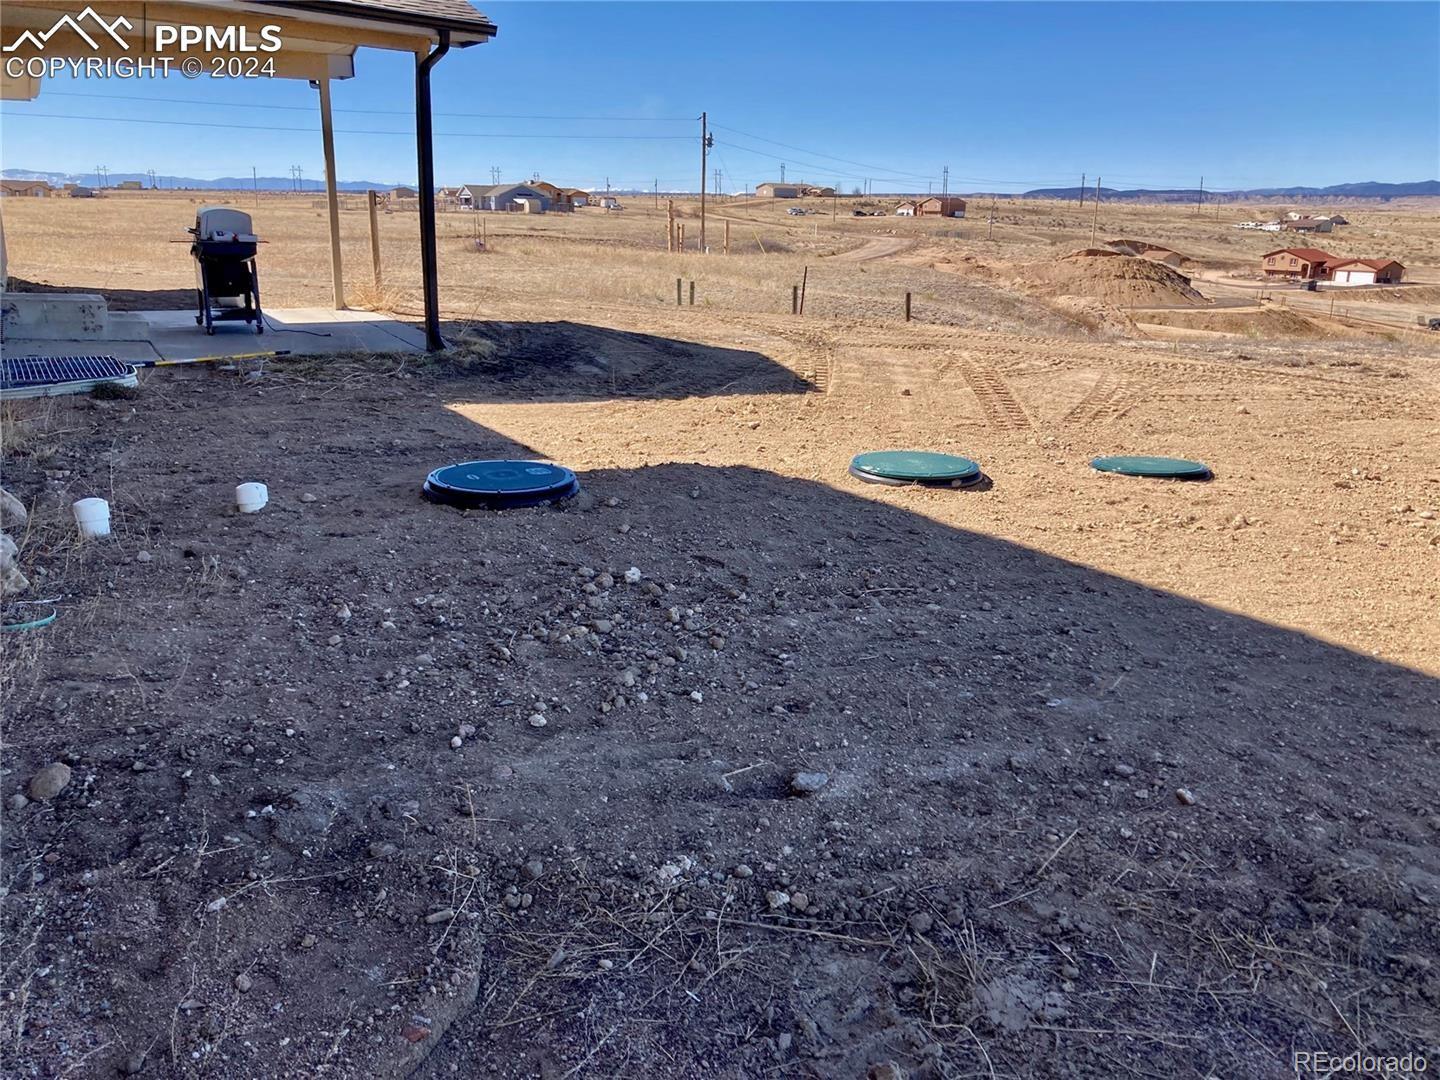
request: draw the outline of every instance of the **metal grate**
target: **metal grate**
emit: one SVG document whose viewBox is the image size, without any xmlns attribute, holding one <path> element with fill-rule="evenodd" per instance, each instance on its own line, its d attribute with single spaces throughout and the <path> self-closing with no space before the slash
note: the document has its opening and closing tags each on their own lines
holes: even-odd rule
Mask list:
<svg viewBox="0 0 1440 1080">
<path fill-rule="evenodd" d="M 123 387 L 135 387 L 138 383 L 135 367 L 112 356 L 92 355 L 76 355 L 56 357 L 21 357 L 0 359 L 0 399 L 7 400 L 89 392 L 100 384 L 112 384 Z"/>
</svg>

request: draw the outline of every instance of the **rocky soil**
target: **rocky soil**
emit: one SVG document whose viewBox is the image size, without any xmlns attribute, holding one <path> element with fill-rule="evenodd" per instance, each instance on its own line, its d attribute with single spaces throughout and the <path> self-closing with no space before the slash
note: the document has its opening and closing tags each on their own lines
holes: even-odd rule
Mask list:
<svg viewBox="0 0 1440 1080">
<path fill-rule="evenodd" d="M 1294 1049 L 1440 1052 L 1440 686 L 1425 596 L 1434 592 L 1434 478 L 1408 450 L 1298 493 L 1265 464 L 1274 433 L 1331 416 L 1337 435 L 1378 445 L 1434 426 L 1433 393 L 1371 367 L 1280 373 L 1248 360 L 1195 362 L 1181 388 L 1239 386 L 1240 401 L 1146 397 L 1131 380 L 1175 361 L 1029 343 L 927 338 L 934 357 L 863 342 L 864 364 L 825 338 L 754 320 L 704 332 L 728 348 L 709 352 L 655 322 L 643 342 L 609 332 L 476 327 L 481 369 L 441 370 L 394 359 L 275 368 L 259 377 L 150 375 L 134 399 L 45 403 L 11 418 L 4 482 L 31 509 L 23 568 L 61 617 L 44 631 L 0 635 L 4 754 L 0 1044 L 6 1076 L 310 1076 L 1287 1077 Z M 418 497 L 426 471 L 457 459 L 523 454 L 558 457 L 580 470 L 585 492 L 563 508 L 465 513 Z M 996 482 L 982 491 L 873 490 L 843 475 L 847 454 L 914 438 L 926 424 L 930 446 L 961 433 Z M 1146 485 L 1084 473 L 1085 453 L 1163 443 L 1167 429 L 1207 442 L 1218 474 L 1213 485 Z M 81 545 L 65 520 L 71 498 L 109 497 L 115 535 Z M 228 508 L 235 483 L 269 483 L 271 505 L 245 517 Z M 1124 376 L 1073 391 L 1059 354 Z"/>
</svg>

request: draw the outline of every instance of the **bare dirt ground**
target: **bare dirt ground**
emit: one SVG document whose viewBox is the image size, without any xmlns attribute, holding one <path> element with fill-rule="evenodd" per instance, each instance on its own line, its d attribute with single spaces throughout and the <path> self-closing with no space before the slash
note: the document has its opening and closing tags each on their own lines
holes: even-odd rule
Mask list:
<svg viewBox="0 0 1440 1080">
<path fill-rule="evenodd" d="M 0 1035 L 6 1076 L 383 1076 L 1291 1076 L 1293 1050 L 1439 1053 L 1440 639 L 1433 625 L 1440 565 L 1440 366 L 1426 341 L 1379 336 L 1164 341 L 1093 329 L 985 279 L 904 262 L 917 248 L 845 266 L 827 258 L 881 238 L 777 221 L 751 208 L 756 234 L 729 259 L 655 252 L 651 217 L 498 224 L 484 255 L 455 222 L 443 253 L 454 354 L 439 362 L 385 356 L 271 365 L 262 375 L 152 371 L 132 399 L 30 403 L 5 413 L 3 483 L 33 509 L 21 557 L 39 596 L 59 597 L 60 618 L 44 631 L 0 635 L 4 807 Z M 420 500 L 424 473 L 451 460 L 518 454 L 552 458 L 579 470 L 586 491 L 564 508 L 467 514 Z M 993 482 L 974 492 L 875 488 L 846 475 L 854 452 L 909 445 L 975 456 Z M 171 264 L 46 267 L 6 205 L 13 271 L 50 284 L 183 289 Z M 1199 456 L 1216 471 L 1207 484 L 1146 483 L 1089 471 L 1090 457 L 1119 451 Z M 326 282 L 301 255 L 324 236 L 297 218 L 262 270 L 276 295 L 322 303 Z M 1116 230 L 1206 253 L 1188 224 L 1139 208 Z M 116 535 L 80 545 L 66 519 L 74 497 L 110 498 Z M 1056 232 L 1017 262 L 1074 251 L 1080 222 L 1058 208 L 1011 228 Z M 273 503 L 253 517 L 227 509 L 235 483 L 266 481 Z M 914 238 L 960 261 L 979 244 L 921 221 Z M 15 799 L 54 761 L 72 772 L 53 798 Z M 812 266 L 806 318 L 789 316 L 789 284 Z M 697 307 L 673 307 L 675 276 L 699 282 Z M 909 287 L 924 318 L 903 324 L 895 301 Z M 414 303 L 398 270 L 391 305 Z"/>
</svg>

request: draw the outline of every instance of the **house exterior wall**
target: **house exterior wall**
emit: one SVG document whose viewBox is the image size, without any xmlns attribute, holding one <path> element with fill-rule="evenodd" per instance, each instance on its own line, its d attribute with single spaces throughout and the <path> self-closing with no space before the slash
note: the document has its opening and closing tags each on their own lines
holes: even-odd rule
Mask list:
<svg viewBox="0 0 1440 1080">
<path fill-rule="evenodd" d="M 1338 286 L 1354 286 L 1375 284 L 1377 272 L 1369 267 L 1353 267 L 1336 270 L 1333 283 Z"/>
<path fill-rule="evenodd" d="M 965 200 L 955 197 L 934 196 L 921 201 L 916 204 L 916 216 L 964 217 L 966 206 Z"/>
<path fill-rule="evenodd" d="M 769 183 L 762 183 L 756 187 L 755 194 L 759 197 L 786 198 L 800 198 L 800 190 L 797 185 Z"/>
<path fill-rule="evenodd" d="M 1312 260 L 1287 252 L 1281 251 L 1266 256 L 1262 262 L 1262 269 L 1266 276 L 1295 278 L 1301 280 L 1315 279 L 1324 280 L 1327 276 L 1324 263 Z"/>
</svg>

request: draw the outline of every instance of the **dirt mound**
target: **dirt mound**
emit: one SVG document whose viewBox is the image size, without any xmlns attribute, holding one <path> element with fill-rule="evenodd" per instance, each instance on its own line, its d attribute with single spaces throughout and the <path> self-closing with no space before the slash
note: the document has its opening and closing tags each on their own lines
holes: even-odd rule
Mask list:
<svg viewBox="0 0 1440 1080">
<path fill-rule="evenodd" d="M 1378 288 L 1367 287 L 1348 289 L 1341 294 L 1346 302 L 1352 301 L 1373 302 L 1377 301 L 1414 303 L 1440 306 L 1440 285 L 1424 284 L 1418 284 Z"/>
<path fill-rule="evenodd" d="M 1137 306 L 1198 305 L 1206 302 L 1206 298 L 1191 285 L 1191 279 L 1169 267 L 1151 259 L 1128 256 L 1105 249 L 1085 249 L 1055 260 L 1028 264 L 1020 268 L 1017 284 L 1034 295 L 1049 296 L 1069 295 L 1091 297 L 1120 307 Z"/>
<path fill-rule="evenodd" d="M 1061 295 L 1050 299 L 1047 306 L 1074 322 L 1092 331 L 1125 335 L 1133 334 L 1137 329 L 1135 322 L 1125 312 L 1114 306 L 1092 297 Z"/>
<path fill-rule="evenodd" d="M 1288 337 L 1321 338 L 1335 336 L 1332 330 L 1292 310 L 1277 308 L 1244 308 L 1195 311 L 1178 310 L 1143 312 L 1138 316 L 1139 321 L 1166 326 L 1260 337 Z"/>
</svg>

